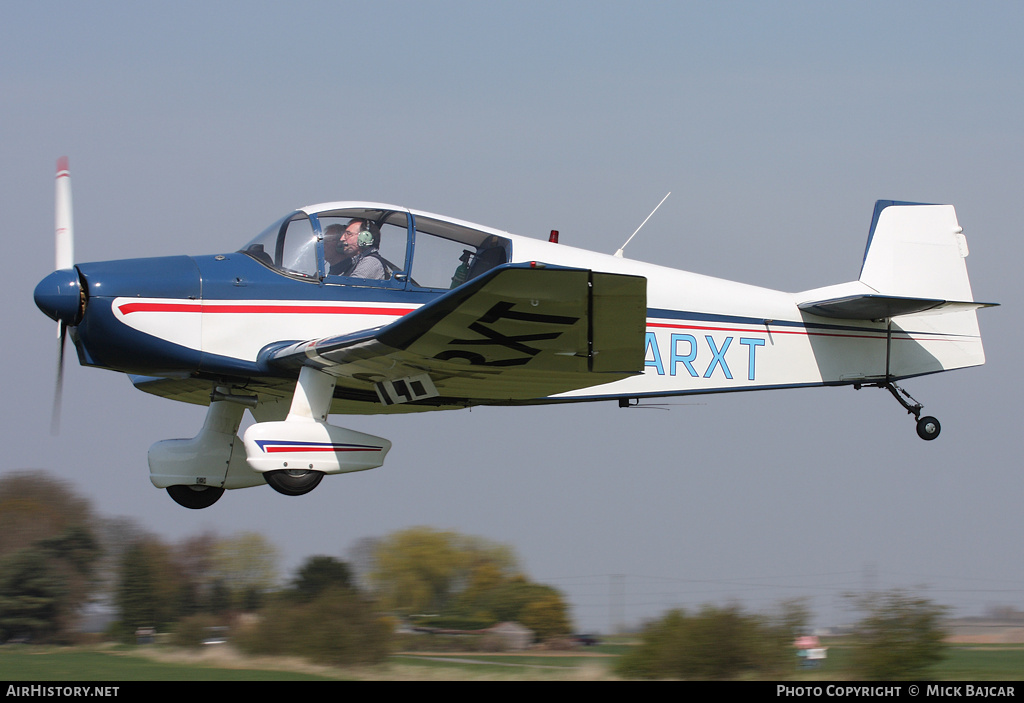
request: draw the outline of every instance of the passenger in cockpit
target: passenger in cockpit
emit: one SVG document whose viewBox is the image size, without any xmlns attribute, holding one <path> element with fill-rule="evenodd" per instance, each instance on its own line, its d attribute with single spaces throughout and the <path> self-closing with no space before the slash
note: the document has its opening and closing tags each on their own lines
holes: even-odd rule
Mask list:
<svg viewBox="0 0 1024 703">
<path fill-rule="evenodd" d="M 342 241 L 342 236 L 346 228 L 339 224 L 331 224 L 325 228 L 323 241 L 324 255 L 327 265 L 327 273 L 333 275 L 338 275 L 341 269 L 347 265 L 348 258 L 344 253 L 344 245 Z"/>
</svg>

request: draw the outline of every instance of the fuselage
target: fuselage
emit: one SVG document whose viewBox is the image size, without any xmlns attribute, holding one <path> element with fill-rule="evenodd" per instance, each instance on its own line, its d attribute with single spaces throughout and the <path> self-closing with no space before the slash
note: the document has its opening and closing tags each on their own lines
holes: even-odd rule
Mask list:
<svg viewBox="0 0 1024 703">
<path fill-rule="evenodd" d="M 885 321 L 838 321 L 809 315 L 798 308 L 799 295 L 742 284 L 524 237 L 441 216 L 373 203 L 332 203 L 304 208 L 272 227 L 245 250 L 216 256 L 184 256 L 79 264 L 73 271 L 55 272 L 37 286 L 36 301 L 46 313 L 71 327 L 81 363 L 136 375 L 195 383 L 199 386 L 272 383 L 279 373 L 261 363 L 260 352 L 269 345 L 341 335 L 383 327 L 458 286 L 459 251 L 499 251 L 504 263 L 531 262 L 641 276 L 647 279 L 647 327 L 643 373 L 626 379 L 535 400 L 539 402 L 641 397 L 857 382 L 885 377 L 891 364 L 893 345 L 909 348 L 952 341 L 924 327 L 887 329 Z M 392 241 L 406 236 L 406 242 L 390 242 L 395 272 L 388 280 L 362 280 L 329 275 L 323 233 L 326 221 L 377 212 Z M 86 294 L 83 313 L 74 281 L 78 280 Z M 299 227 L 308 241 L 285 240 Z M 346 396 L 343 382 L 335 393 Z"/>
</svg>

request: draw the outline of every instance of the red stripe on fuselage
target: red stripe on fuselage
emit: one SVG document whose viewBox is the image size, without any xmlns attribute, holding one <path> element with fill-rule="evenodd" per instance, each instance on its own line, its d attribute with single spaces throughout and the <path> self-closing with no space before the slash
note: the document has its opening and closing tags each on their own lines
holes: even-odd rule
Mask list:
<svg viewBox="0 0 1024 703">
<path fill-rule="evenodd" d="M 122 315 L 126 315 L 137 312 L 175 312 L 217 314 L 349 314 L 402 316 L 411 312 L 416 308 L 387 308 L 365 307 L 347 305 L 341 306 L 285 305 L 199 304 L 138 302 L 122 304 L 118 308 Z"/>
</svg>

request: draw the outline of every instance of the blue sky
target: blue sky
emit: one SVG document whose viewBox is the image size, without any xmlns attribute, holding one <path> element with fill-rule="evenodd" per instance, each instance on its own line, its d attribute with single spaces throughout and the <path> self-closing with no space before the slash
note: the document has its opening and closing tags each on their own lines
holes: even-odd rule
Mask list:
<svg viewBox="0 0 1024 703">
<path fill-rule="evenodd" d="M 311 553 L 343 556 L 352 541 L 422 523 L 479 535 L 514 546 L 532 577 L 566 589 L 581 629 L 606 629 L 618 610 L 608 602 L 621 583 L 624 619 L 632 623 L 671 607 L 737 599 L 759 610 L 784 597 L 807 595 L 824 625 L 843 618 L 841 594 L 866 587 L 923 586 L 934 599 L 974 614 L 995 603 L 1024 608 L 1019 411 L 1020 189 L 1024 160 L 1023 9 L 1015 3 L 436 2 L 9 3 L 0 32 L 0 202 L 7 247 L 0 283 L 7 302 L 2 470 L 42 467 L 71 482 L 104 514 L 132 516 L 171 540 L 203 531 L 260 530 L 282 549 L 289 569 Z M 66 375 L 62 434 L 48 435 L 55 357 L 52 323 L 34 308 L 30 292 L 52 266 L 53 166 L 63 153 L 71 157 L 78 261 L 234 250 L 292 208 L 325 200 L 362 199 L 399 203 L 536 237 L 559 228 L 563 243 L 613 253 L 668 190 L 674 193 L 628 248 L 629 257 L 793 292 L 856 278 L 875 199 L 953 203 L 970 243 L 969 269 L 976 298 L 1004 304 L 981 315 L 987 366 L 907 382 L 908 390 L 944 423 L 942 438 L 925 444 L 888 393 L 832 389 L 712 396 L 669 410 L 620 411 L 614 403 L 544 408 L 490 408 L 415 416 L 335 418 L 334 422 L 390 438 L 396 444 L 382 469 L 327 480 L 310 496 L 289 499 L 264 488 L 235 492 L 201 513 L 182 510 L 148 482 L 145 450 L 158 439 L 194 435 L 204 411 L 141 394 L 115 373 L 70 366 Z M 482 436 L 497 447 L 488 457 L 476 449 Z"/>
</svg>

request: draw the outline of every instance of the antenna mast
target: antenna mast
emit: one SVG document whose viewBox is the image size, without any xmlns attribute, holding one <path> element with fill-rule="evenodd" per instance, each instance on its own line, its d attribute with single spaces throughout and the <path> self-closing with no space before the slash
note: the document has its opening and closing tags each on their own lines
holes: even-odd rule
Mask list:
<svg viewBox="0 0 1024 703">
<path fill-rule="evenodd" d="M 615 252 L 614 256 L 618 258 L 623 258 L 623 252 L 625 248 L 633 238 L 650 218 L 660 207 L 671 194 L 669 191 L 654 209 L 634 232 L 619 249 Z"/>
</svg>

